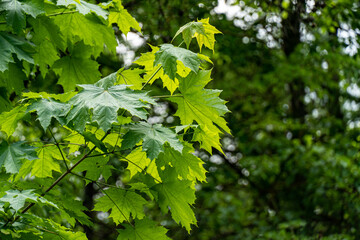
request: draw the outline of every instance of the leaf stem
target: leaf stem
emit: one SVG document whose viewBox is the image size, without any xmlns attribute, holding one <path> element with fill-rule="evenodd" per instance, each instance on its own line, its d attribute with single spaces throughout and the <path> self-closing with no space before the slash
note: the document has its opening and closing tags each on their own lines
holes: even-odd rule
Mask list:
<svg viewBox="0 0 360 240">
<path fill-rule="evenodd" d="M 64 12 L 66 11 L 51 14 L 45 15 L 49 17 L 65 14 L 69 14 L 76 13 L 79 11 L 73 10 L 75 11 L 70 11 Z"/>
<path fill-rule="evenodd" d="M 66 160 L 60 147 L 59 144 L 51 130 L 50 127 L 48 127 L 49 131 L 51 134 L 55 142 L 55 144 L 57 147 L 61 155 L 67 170 L 69 170 L 69 168 L 66 162 Z"/>
<path fill-rule="evenodd" d="M 142 90 L 155 76 L 162 67 L 161 64 L 157 69 L 150 77 L 142 87 L 140 90 Z"/>
</svg>

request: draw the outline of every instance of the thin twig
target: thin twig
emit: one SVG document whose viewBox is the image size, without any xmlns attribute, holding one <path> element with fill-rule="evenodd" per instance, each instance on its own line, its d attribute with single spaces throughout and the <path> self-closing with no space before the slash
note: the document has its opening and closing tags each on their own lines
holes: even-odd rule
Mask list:
<svg viewBox="0 0 360 240">
<path fill-rule="evenodd" d="M 67 170 L 69 170 L 69 168 L 66 162 L 66 160 L 60 147 L 59 144 L 56 139 L 50 128 L 51 127 L 48 127 L 49 131 L 51 134 L 55 142 L 55 144 L 57 147 L 61 155 Z"/>
<path fill-rule="evenodd" d="M 77 166 L 93 152 L 96 148 L 96 146 L 94 146 L 88 153 L 84 154 L 82 158 L 78 161 L 70 168 L 59 177 L 51 186 L 47 188 L 43 194 L 41 194 L 41 197 L 45 196 L 47 192 L 48 192 L 52 189 L 64 178 Z M 29 209 L 35 205 L 35 203 L 30 203 L 25 209 L 21 211 L 22 214 L 26 213 Z M 102 138 L 100 141 L 103 141 L 109 133 L 108 131 Z M 19 217 L 20 216 L 17 216 L 14 221 L 16 221 Z"/>
</svg>

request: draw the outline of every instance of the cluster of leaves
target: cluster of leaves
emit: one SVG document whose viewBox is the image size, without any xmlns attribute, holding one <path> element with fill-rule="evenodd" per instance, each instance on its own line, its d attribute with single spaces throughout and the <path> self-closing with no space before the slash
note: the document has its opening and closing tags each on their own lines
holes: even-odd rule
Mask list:
<svg viewBox="0 0 360 240">
<path fill-rule="evenodd" d="M 229 101 L 228 106 L 233 113 L 226 118 L 237 142 L 225 138 L 223 148 L 229 158 L 211 157 L 204 166 L 211 173 L 197 195 L 195 212 L 198 217 L 198 226 L 189 237 L 175 225 L 170 228 L 178 240 L 187 239 L 250 239 L 359 239 L 360 194 L 359 167 L 359 86 L 359 36 L 354 34 L 360 27 L 359 2 L 349 0 L 307 1 L 254 1 L 250 0 L 234 1 L 219 1 L 219 5 L 215 7 L 212 0 L 196 1 L 158 1 L 132 0 L 127 2 L 128 8 L 139 21 L 149 20 L 152 24 L 144 25 L 143 30 L 156 33 L 157 38 L 149 38 L 154 46 L 167 41 L 167 32 L 176 32 L 184 23 L 184 13 L 188 13 L 192 19 L 211 18 L 211 22 L 224 33 L 216 38 L 221 42 L 212 58 L 217 67 L 211 76 L 218 81 L 211 82 L 211 87 L 223 89 L 222 96 Z M 189 49 L 198 50 L 197 46 L 191 45 Z"/>
<path fill-rule="evenodd" d="M 85 234 L 79 230 L 79 226 L 92 226 L 92 221 L 83 211 L 90 211 L 82 205 L 78 195 L 67 196 L 61 185 L 70 176 L 80 179 L 84 187 L 88 184 L 95 184 L 98 188 L 99 196 L 92 211 L 109 212 L 108 218 L 116 224 L 121 224 L 118 239 L 169 239 L 166 229 L 145 215 L 146 209 L 157 204 L 165 215 L 170 211 L 173 220 L 190 232 L 192 225 L 196 225 L 196 220 L 192 207 L 195 201 L 195 187 L 197 183 L 207 181 L 202 160 L 193 154 L 197 145 L 211 153 L 213 147 L 220 151 L 220 133 L 230 131 L 223 117 L 228 110 L 224 101 L 219 98 L 220 90 L 204 89 L 210 81 L 211 70 L 205 68 L 211 61 L 207 56 L 170 44 L 164 44 L 141 56 L 136 62 L 140 67 L 136 69 L 123 69 L 102 78 L 96 59 L 105 52 L 115 53 L 116 41 L 112 25 L 116 25 L 125 35 L 133 28 L 140 31 L 139 25 L 122 6 L 119 0 L 105 4 L 95 5 L 82 0 L 60 0 L 54 1 L 32 0 L 5 0 L 0 3 L 0 43 L 1 47 L 0 66 L 1 111 L 7 110 L 0 115 L 1 142 L 0 147 L 0 235 L 1 239 L 86 239 Z M 204 46 L 214 51 L 215 34 L 220 32 L 208 23 L 208 18 L 185 25 L 176 35 L 182 34 L 187 47 L 195 37 L 200 48 Z M 159 97 L 176 104 L 180 125 L 171 127 L 147 122 L 149 109 L 157 104 Z M 38 75 L 45 77 L 50 74 L 56 74 L 65 93 L 32 92 L 25 90 L 29 80 Z M 163 86 L 171 93 L 163 96 L 153 96 L 143 88 L 153 83 L 157 79 L 161 79 Z M 113 172 L 118 170 L 112 163 L 119 160 L 126 164 L 127 179 L 112 179 Z M 42 137 L 23 134 L 25 128 L 42 129 Z M 16 106 L 12 107 L 10 98 L 21 93 Z"/>
</svg>

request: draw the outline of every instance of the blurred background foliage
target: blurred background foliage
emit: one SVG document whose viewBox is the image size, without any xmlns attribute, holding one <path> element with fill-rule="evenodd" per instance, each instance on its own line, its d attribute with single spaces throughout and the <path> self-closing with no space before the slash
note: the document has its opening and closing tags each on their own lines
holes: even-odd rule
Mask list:
<svg viewBox="0 0 360 240">
<path fill-rule="evenodd" d="M 189 21 L 206 18 L 224 34 L 216 36 L 217 41 L 215 53 L 203 48 L 201 52 L 211 57 L 214 63 L 211 87 L 224 90 L 220 97 L 228 101 L 227 107 L 233 112 L 226 117 L 233 136 L 223 136 L 224 155 L 214 150 L 214 156 L 208 156 L 206 152 L 198 151 L 198 155 L 206 161 L 207 183 L 197 186 L 197 199 L 195 209 L 199 227 L 192 229 L 191 236 L 169 219 L 161 215 L 158 208 L 148 208 L 148 214 L 170 229 L 169 236 L 177 240 L 190 239 L 194 240 L 299 239 L 360 239 L 360 171 L 359 156 L 360 104 L 358 39 L 360 21 L 359 2 L 350 0 L 246 0 L 242 1 L 182 0 L 123 0 L 123 5 L 142 25 L 142 33 L 130 32 L 126 37 L 117 32 L 118 41 L 117 56 L 102 54 L 98 59 L 103 77 L 123 67 L 131 68 L 131 63 L 142 53 L 150 51 L 150 46 L 146 44 L 157 45 L 170 42 L 178 29 Z M 61 86 L 57 85 L 57 76 L 51 71 L 44 77 L 39 74 L 30 75 L 24 86 L 33 91 L 62 92 Z M 107 222 L 106 216 L 91 212 L 91 217 L 98 220 L 93 228 L 84 227 L 89 239 L 113 239 L 117 235 L 114 225 Z M 170 124 L 177 120 L 172 117 L 175 107 L 164 103 L 154 109 L 150 122 Z M 97 192 L 91 184 L 83 191 L 80 184 L 72 179 L 71 184 L 63 183 L 62 187 L 69 191 L 82 192 L 85 206 L 91 209 Z M 112 176 L 114 181 L 126 181 L 126 176 L 121 165 L 116 161 L 118 172 Z M 33 135 L 41 134 L 25 128 L 18 131 L 22 134 Z M 21 93 L 15 92 L 10 95 L 11 100 L 16 101 Z M 176 45 L 182 44 L 179 37 L 172 42 Z M 190 48 L 197 53 L 196 45 L 192 44 Z"/>
<path fill-rule="evenodd" d="M 208 172 L 208 183 L 200 185 L 195 209 L 199 223 L 190 236 L 174 224 L 169 235 L 179 239 L 229 239 L 360 239 L 360 214 L 359 115 L 359 73 L 358 40 L 360 19 L 359 2 L 347 0 L 312 1 L 304 0 L 224 1 L 195 1 L 187 0 L 163 1 L 124 1 L 124 5 L 138 21 L 143 23 L 143 36 L 149 44 L 156 45 L 170 41 L 179 27 L 191 20 L 206 18 L 224 34 L 218 36 L 214 59 L 213 81 L 210 87 L 224 90 L 221 97 L 228 101 L 228 106 L 232 113 L 227 117 L 233 136 L 224 136 L 223 141 L 226 157 L 219 153 L 210 157 L 200 151 L 199 154 L 206 162 Z M 123 46 L 132 51 L 134 57 L 150 48 L 145 45 L 134 49 L 125 41 Z M 180 39 L 175 39 L 174 44 L 180 44 Z M 212 54 L 203 50 L 204 54 Z"/>
</svg>

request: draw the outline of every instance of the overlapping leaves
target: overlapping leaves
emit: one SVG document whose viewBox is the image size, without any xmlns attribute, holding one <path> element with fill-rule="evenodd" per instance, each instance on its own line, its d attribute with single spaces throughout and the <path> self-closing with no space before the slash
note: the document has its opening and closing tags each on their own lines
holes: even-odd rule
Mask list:
<svg viewBox="0 0 360 240">
<path fill-rule="evenodd" d="M 110 129 L 112 123 L 117 122 L 117 113 L 119 109 L 123 109 L 140 118 L 145 119 L 147 115 L 147 111 L 144 109 L 149 107 L 148 103 L 155 104 L 155 102 L 152 98 L 148 96 L 146 92 L 128 89 L 126 85 L 117 85 L 109 87 L 105 85 L 101 86 L 92 85 L 88 84 L 89 85 L 79 85 L 83 90 L 73 97 L 69 102 L 73 107 L 67 115 L 67 121 L 73 124 L 75 129 L 81 132 L 83 132 L 86 122 L 97 122 L 100 128 L 104 130 L 105 132 Z M 91 109 L 92 111 L 92 117 L 91 114 Z"/>
<path fill-rule="evenodd" d="M 0 210 L 3 215 L 8 207 L 19 212 L 28 202 L 58 206 L 41 198 L 31 190 L 11 190 L 10 183 L 19 181 L 24 187 L 29 177 L 35 177 L 34 185 L 39 183 L 50 185 L 43 178 L 49 179 L 66 169 L 65 175 L 71 172 L 76 177 L 84 179 L 87 184 L 95 182 L 101 195 L 95 202 L 94 211 L 109 212 L 109 217 L 117 224 L 123 224 L 123 229 L 119 230 L 118 239 L 168 239 L 165 228 L 146 218 L 144 208 L 150 200 L 156 202 L 164 213 L 170 212 L 173 219 L 189 232 L 196 221 L 192 206 L 195 201 L 195 183 L 207 181 L 202 160 L 195 156 L 193 146 L 176 132 L 166 126 L 147 122 L 149 107 L 157 102 L 142 88 L 160 78 L 171 94 L 169 100 L 179 105 L 176 114 L 180 119 L 181 125 L 177 129 L 186 133 L 191 128 L 192 141 L 199 141 L 201 147 L 209 151 L 214 147 L 222 151 L 219 142 L 221 129 L 230 132 L 223 117 L 228 110 L 224 101 L 219 98 L 220 91 L 203 88 L 210 80 L 210 71 L 202 70 L 201 60 L 211 62 L 208 57 L 170 44 L 164 44 L 143 55 L 135 62 L 145 69 L 122 69 L 99 80 L 101 74 L 96 59 L 105 51 L 115 53 L 116 40 L 112 26 L 116 25 L 126 35 L 132 28 L 140 32 L 140 25 L 124 8 L 119 0 L 97 5 L 81 0 L 68 0 L 48 1 L 45 9 L 41 0 L 7 0 L 0 3 L 0 11 L 4 11 L 8 27 L 12 33 L 29 32 L 25 39 L 7 32 L 0 32 L 0 83 L 16 72 L 16 80 L 10 84 L 1 84 L 1 89 L 20 94 L 25 84 L 20 84 L 24 78 L 35 76 L 45 78 L 49 73 L 58 76 L 58 82 L 66 93 L 58 94 L 26 92 L 18 107 L 0 115 L 0 128 L 8 137 L 0 145 L 0 165 L 11 177 L 6 179 L 4 187 L 0 187 Z M 32 214 L 19 214 L 20 220 L 44 228 L 44 232 L 22 230 L 16 237 L 38 237 L 51 240 L 49 231 L 65 239 L 87 239 L 81 232 L 74 233 L 52 220 L 44 220 Z M 206 19 L 184 25 L 176 35 L 182 34 L 187 47 L 195 37 L 200 48 L 204 45 L 213 50 L 217 31 Z M 45 132 L 44 139 L 33 140 L 34 136 L 24 138 L 29 142 L 10 143 L 19 137 L 14 133 L 20 120 L 33 125 L 36 118 Z M 87 209 L 81 206 L 77 209 L 68 202 L 59 202 L 59 210 L 63 218 L 73 227 L 76 223 L 75 217 L 82 224 L 90 225 L 88 219 L 82 211 Z M 124 181 L 121 187 L 107 183 L 113 171 L 118 171 L 112 158 L 127 162 L 126 168 L 131 182 Z M 51 132 L 61 126 L 67 129 L 57 134 Z M 53 184 L 63 181 L 61 177 Z M 49 132 L 52 140 L 46 139 Z M 81 91 L 69 92 L 77 88 Z M 43 192 L 50 191 L 53 186 Z"/>
</svg>

